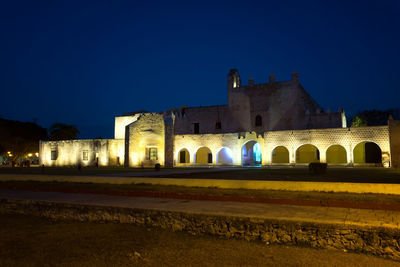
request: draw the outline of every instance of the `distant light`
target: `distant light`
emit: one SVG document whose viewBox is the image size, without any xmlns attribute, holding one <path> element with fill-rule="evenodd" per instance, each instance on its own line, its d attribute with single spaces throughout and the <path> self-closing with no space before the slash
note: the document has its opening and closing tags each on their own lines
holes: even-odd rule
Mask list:
<svg viewBox="0 0 400 267">
<path fill-rule="evenodd" d="M 29 152 L 28 157 L 32 157 L 32 153 L 30 153 Z"/>
<path fill-rule="evenodd" d="M 384 162 L 383 165 L 385 168 L 389 168 L 390 167 L 390 163 L 388 162 Z"/>
<path fill-rule="evenodd" d="M 36 151 L 35 156 L 38 157 L 39 155 L 38 151 L 37 153 Z"/>
<path fill-rule="evenodd" d="M 11 151 L 6 152 L 9 154 L 11 154 Z"/>
</svg>

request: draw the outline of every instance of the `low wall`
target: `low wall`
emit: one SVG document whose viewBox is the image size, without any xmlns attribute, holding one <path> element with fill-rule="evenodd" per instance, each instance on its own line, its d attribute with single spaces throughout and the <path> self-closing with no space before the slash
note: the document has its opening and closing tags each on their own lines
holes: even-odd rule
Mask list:
<svg viewBox="0 0 400 267">
<path fill-rule="evenodd" d="M 332 224 L 297 222 L 229 216 L 204 215 L 176 212 L 122 208 L 93 206 L 25 200 L 14 200 L 0 199 L 0 213 L 22 214 L 40 216 L 58 220 L 71 220 L 101 222 L 108 221 L 122 223 L 130 223 L 168 229 L 175 231 L 185 231 L 195 235 L 206 234 L 228 238 L 236 238 L 248 240 L 260 240 L 268 244 L 304 245 L 316 248 L 329 248 L 366 253 L 391 258 L 400 261 L 400 229 L 378 227 L 344 226 L 340 224 Z"/>
<path fill-rule="evenodd" d="M 391 194 L 400 195 L 400 184 L 368 183 L 323 182 L 280 181 L 235 180 L 209 179 L 162 178 L 140 177 L 112 177 L 90 176 L 41 175 L 40 175 L 0 174 L 0 181 L 33 181 L 50 182 L 54 181 L 61 182 L 104 183 L 109 184 L 139 184 L 144 183 L 148 184 L 167 185 L 194 187 L 214 187 L 228 189 L 251 189 L 274 190 L 301 191 L 332 192 L 364 193 Z"/>
</svg>

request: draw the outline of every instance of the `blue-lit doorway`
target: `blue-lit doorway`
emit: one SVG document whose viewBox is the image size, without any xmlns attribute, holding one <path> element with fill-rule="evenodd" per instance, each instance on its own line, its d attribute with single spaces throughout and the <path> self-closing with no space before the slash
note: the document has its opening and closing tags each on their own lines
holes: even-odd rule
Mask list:
<svg viewBox="0 0 400 267">
<path fill-rule="evenodd" d="M 261 147 L 259 143 L 255 141 L 248 141 L 243 145 L 242 150 L 242 166 L 251 167 L 261 167 L 262 165 L 262 156 Z"/>
</svg>

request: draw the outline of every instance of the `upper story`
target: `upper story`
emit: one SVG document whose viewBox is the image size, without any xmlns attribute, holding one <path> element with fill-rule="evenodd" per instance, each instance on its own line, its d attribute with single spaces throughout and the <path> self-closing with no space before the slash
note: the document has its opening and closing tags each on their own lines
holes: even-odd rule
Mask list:
<svg viewBox="0 0 400 267">
<path fill-rule="evenodd" d="M 339 128 L 346 127 L 346 118 L 343 109 L 336 112 L 325 112 L 321 106 L 311 97 L 299 82 L 299 74 L 294 71 L 290 81 L 276 81 L 275 76 L 271 73 L 268 83 L 256 84 L 251 77 L 246 85 L 242 85 L 238 70 L 232 68 L 227 75 L 227 87 L 228 105 L 223 105 L 200 107 L 189 107 L 173 108 L 164 113 L 172 113 L 174 118 L 174 134 L 201 134 L 247 132 L 262 132 L 282 130 L 318 129 L 325 128 Z M 139 119 L 146 112 L 136 112 L 115 118 L 115 139 L 125 139 L 125 127 Z"/>
</svg>

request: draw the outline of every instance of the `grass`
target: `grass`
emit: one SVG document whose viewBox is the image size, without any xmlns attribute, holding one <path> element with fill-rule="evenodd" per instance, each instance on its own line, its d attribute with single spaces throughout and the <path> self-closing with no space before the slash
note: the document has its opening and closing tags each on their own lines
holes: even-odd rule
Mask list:
<svg viewBox="0 0 400 267">
<path fill-rule="evenodd" d="M 400 169 L 370 168 L 328 168 L 326 174 L 322 175 L 313 175 L 309 174 L 308 168 L 298 168 L 241 168 L 223 171 L 213 172 L 208 172 L 184 174 L 178 174 L 162 175 L 158 177 L 183 178 L 197 178 L 220 179 L 240 179 L 263 180 L 286 181 L 314 181 L 337 182 L 377 183 L 400 183 Z"/>
<path fill-rule="evenodd" d="M 103 175 L 134 176 L 144 172 L 149 174 L 153 177 L 184 178 L 213 179 L 227 179 L 262 180 L 287 181 L 312 181 L 335 182 L 375 183 L 400 183 L 400 169 L 369 167 L 371 168 L 348 168 L 342 167 L 328 168 L 327 173 L 323 175 L 310 175 L 307 168 L 301 167 L 292 168 L 288 167 L 284 168 L 231 168 L 224 170 L 218 169 L 214 170 L 209 168 L 207 172 L 195 172 L 200 169 L 204 171 L 204 168 L 162 168 L 161 172 L 171 172 L 168 174 L 161 174 L 152 168 L 135 168 L 113 167 L 85 167 L 80 171 L 75 167 L 46 167 L 43 173 L 40 167 L 22 168 L 18 167 L 14 168 L 10 167 L 0 167 L 0 174 L 30 174 L 53 175 Z M 186 173 L 187 169 L 194 172 Z"/>
<path fill-rule="evenodd" d="M 192 236 L 186 233 L 169 231 L 126 224 L 79 222 L 73 221 L 52 221 L 38 217 L 18 215 L 8 215 L 0 214 L 0 266 L 146 266 L 400 266 L 398 262 L 366 255 L 338 251 L 276 245 L 267 246 L 259 242 L 249 242 L 242 240 L 228 240 L 207 236 Z"/>
<path fill-rule="evenodd" d="M 136 168 L 114 167 L 82 167 L 80 171 L 78 168 L 73 166 L 69 167 L 45 167 L 43 171 L 41 167 L 6 167 L 0 166 L 0 174 L 29 174 L 52 175 L 99 175 L 106 174 L 104 175 L 115 174 L 151 172 L 157 173 L 154 168 Z M 162 171 L 181 171 L 193 168 L 163 168 Z"/>
<path fill-rule="evenodd" d="M 117 184 L 85 183 L 61 182 L 17 181 L 0 181 L 0 188 L 17 190 L 52 191 L 58 191 L 63 189 L 78 190 L 89 190 L 102 192 L 107 191 L 115 191 L 123 193 L 126 192 L 155 192 L 168 193 L 189 194 L 200 195 L 223 196 L 239 196 L 263 198 L 300 199 L 323 200 L 331 200 L 357 202 L 386 203 L 400 203 L 400 195 L 372 194 L 343 193 L 325 192 L 310 192 L 296 191 L 274 190 L 231 189 L 226 189 L 211 187 L 190 187 L 167 185 L 137 184 L 125 184 L 121 185 Z"/>
</svg>

